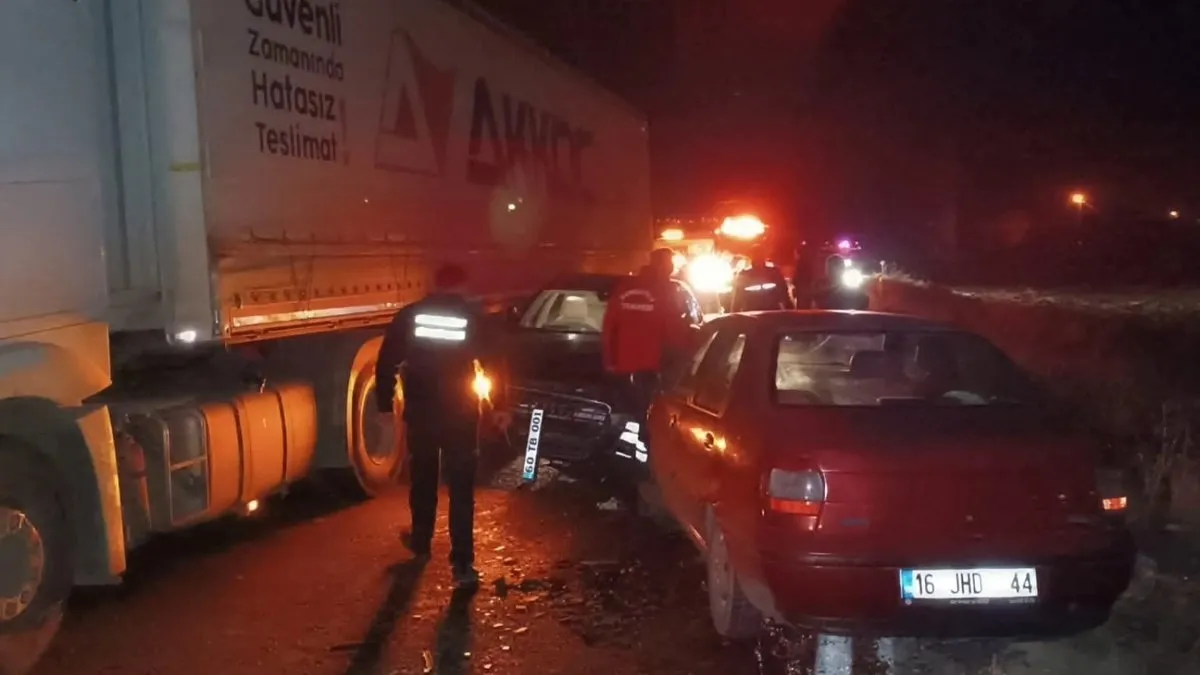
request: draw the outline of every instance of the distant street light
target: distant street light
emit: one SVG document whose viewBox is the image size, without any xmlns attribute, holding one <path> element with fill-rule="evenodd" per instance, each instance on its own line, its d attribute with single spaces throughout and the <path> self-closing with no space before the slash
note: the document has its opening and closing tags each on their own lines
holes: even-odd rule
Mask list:
<svg viewBox="0 0 1200 675">
<path fill-rule="evenodd" d="M 1085 193 L 1076 191 L 1070 195 L 1070 202 L 1077 208 L 1077 223 L 1081 228 L 1083 221 L 1083 214 L 1084 208 L 1088 206 L 1088 198 Z"/>
<path fill-rule="evenodd" d="M 1170 219 L 1178 219 L 1180 216 L 1180 212 L 1177 210 L 1171 210 L 1168 214 Z"/>
</svg>

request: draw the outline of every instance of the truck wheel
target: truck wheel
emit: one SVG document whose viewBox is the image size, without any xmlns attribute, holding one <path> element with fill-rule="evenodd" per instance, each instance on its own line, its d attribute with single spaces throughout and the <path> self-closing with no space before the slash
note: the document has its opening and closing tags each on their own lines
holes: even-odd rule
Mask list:
<svg viewBox="0 0 1200 675">
<path fill-rule="evenodd" d="M 54 473 L 33 455 L 0 440 L 0 636 L 38 628 L 60 616 L 62 604 L 69 594 L 73 578 L 70 533 Z"/>
<path fill-rule="evenodd" d="M 375 363 L 373 359 L 356 373 L 352 396 L 352 418 L 350 422 L 350 460 L 359 491 L 365 497 L 374 497 L 395 486 L 401 478 L 406 466 L 407 452 L 405 426 L 398 411 L 391 425 L 381 423 L 381 417 L 376 410 Z"/>
<path fill-rule="evenodd" d="M 708 528 L 707 583 L 711 618 L 716 632 L 726 639 L 738 641 L 752 640 L 758 636 L 762 626 L 762 615 L 747 599 L 740 585 L 737 573 L 730 560 L 726 538 L 715 518 L 710 515 Z"/>
</svg>

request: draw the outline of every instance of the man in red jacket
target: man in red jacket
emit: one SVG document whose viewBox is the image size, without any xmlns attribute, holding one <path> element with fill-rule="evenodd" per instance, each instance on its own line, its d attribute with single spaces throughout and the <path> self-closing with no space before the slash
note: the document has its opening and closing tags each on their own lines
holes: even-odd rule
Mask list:
<svg viewBox="0 0 1200 675">
<path fill-rule="evenodd" d="M 602 330 L 603 357 L 606 369 L 622 383 L 624 408 L 637 420 L 626 425 L 626 430 L 638 440 L 631 443 L 637 460 L 644 464 L 647 460 L 646 448 L 643 442 L 646 411 L 659 387 L 663 370 L 671 361 L 679 359 L 688 345 L 691 328 L 685 309 L 680 303 L 681 296 L 671 279 L 674 268 L 672 250 L 659 248 L 652 253 L 650 262 L 636 275 L 619 284 L 608 299 Z"/>
</svg>

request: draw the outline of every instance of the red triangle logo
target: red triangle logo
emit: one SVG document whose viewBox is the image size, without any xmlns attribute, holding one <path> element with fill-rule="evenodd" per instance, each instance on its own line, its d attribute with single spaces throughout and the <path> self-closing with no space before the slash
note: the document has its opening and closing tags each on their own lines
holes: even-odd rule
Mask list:
<svg viewBox="0 0 1200 675">
<path fill-rule="evenodd" d="M 419 137 L 415 115 L 407 86 L 402 85 L 391 132 L 395 135 L 415 140 Z"/>
<path fill-rule="evenodd" d="M 444 171 L 453 110 L 456 75 L 453 68 L 442 69 L 433 64 L 426 54 L 419 49 L 404 29 L 393 31 L 382 95 L 382 107 L 376 144 L 376 167 L 389 170 L 415 172 L 437 175 Z"/>
</svg>

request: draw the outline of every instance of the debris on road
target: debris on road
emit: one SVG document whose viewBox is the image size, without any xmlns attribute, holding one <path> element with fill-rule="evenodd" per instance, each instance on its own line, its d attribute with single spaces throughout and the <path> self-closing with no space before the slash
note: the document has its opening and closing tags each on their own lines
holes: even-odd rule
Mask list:
<svg viewBox="0 0 1200 675">
<path fill-rule="evenodd" d="M 623 509 L 622 504 L 617 498 L 613 497 L 596 505 L 597 509 L 603 511 L 618 511 Z"/>
</svg>

